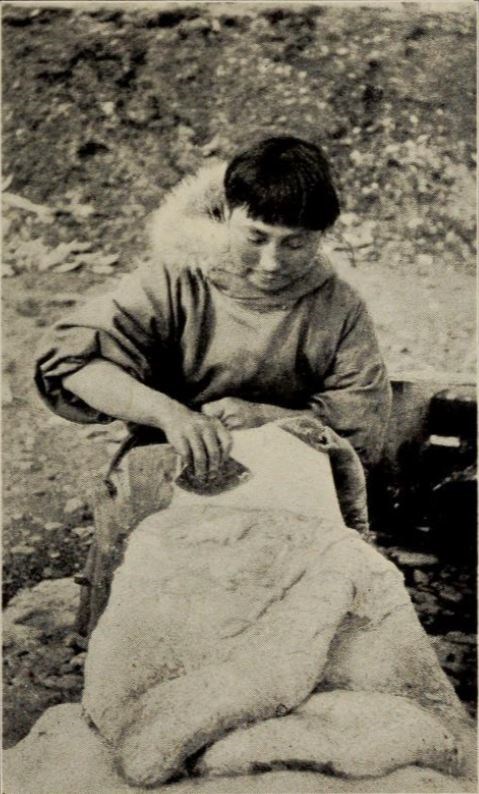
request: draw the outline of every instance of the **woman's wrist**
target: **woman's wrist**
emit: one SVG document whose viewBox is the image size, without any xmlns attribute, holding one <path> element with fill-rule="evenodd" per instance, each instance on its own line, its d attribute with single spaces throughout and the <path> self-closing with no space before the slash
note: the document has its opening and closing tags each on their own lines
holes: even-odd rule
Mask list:
<svg viewBox="0 0 479 794">
<path fill-rule="evenodd" d="M 164 430 L 176 421 L 184 420 L 191 412 L 185 406 L 163 393 L 159 392 L 144 384 L 115 364 L 101 359 L 96 359 L 63 380 L 63 386 L 79 397 L 89 406 L 111 417 Z"/>
<path fill-rule="evenodd" d="M 173 422 L 188 413 L 189 409 L 177 401 L 167 396 L 166 394 L 149 389 L 148 399 L 143 401 L 142 412 L 143 414 L 141 423 L 165 431 Z"/>
</svg>

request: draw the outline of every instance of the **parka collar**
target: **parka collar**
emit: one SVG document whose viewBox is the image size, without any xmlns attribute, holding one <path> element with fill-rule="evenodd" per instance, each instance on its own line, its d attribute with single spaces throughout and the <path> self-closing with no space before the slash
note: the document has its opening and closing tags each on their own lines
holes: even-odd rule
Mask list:
<svg viewBox="0 0 479 794">
<path fill-rule="evenodd" d="M 260 310 L 278 308 L 293 304 L 306 295 L 320 288 L 326 281 L 330 279 L 334 272 L 331 262 L 322 252 L 318 252 L 308 273 L 296 282 L 275 293 L 266 293 L 248 283 L 231 268 L 227 264 L 215 265 L 209 268 L 205 274 L 208 280 L 219 290 L 234 300 L 252 308 L 256 308 Z"/>
</svg>

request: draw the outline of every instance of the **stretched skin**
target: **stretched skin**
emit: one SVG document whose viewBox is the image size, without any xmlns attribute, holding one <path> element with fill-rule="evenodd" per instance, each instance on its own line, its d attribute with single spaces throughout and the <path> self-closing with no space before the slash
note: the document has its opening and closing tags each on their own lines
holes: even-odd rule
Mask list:
<svg viewBox="0 0 479 794">
<path fill-rule="evenodd" d="M 202 509 L 171 508 L 146 520 L 133 534 L 123 566 L 116 573 L 109 605 L 92 637 L 86 668 L 84 707 L 103 736 L 114 745 L 123 775 L 135 785 L 158 785 L 179 773 L 188 757 L 239 727 L 286 715 L 302 704 L 317 687 L 379 693 L 407 698 L 429 713 L 437 734 L 437 723 L 445 727 L 445 745 L 417 743 L 402 756 L 403 760 L 429 759 L 438 769 L 449 769 L 467 719 L 420 626 L 398 570 L 350 529 L 289 512 L 206 506 Z"/>
</svg>

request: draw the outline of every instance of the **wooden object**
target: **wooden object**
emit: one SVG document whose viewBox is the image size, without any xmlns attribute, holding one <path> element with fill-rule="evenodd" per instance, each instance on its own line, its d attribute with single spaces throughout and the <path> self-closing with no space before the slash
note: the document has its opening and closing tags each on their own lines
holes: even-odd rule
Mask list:
<svg viewBox="0 0 479 794">
<path fill-rule="evenodd" d="M 393 398 L 391 417 L 386 438 L 384 454 L 384 462 L 391 465 L 393 469 L 397 467 L 398 453 L 403 444 L 413 442 L 422 443 L 427 437 L 427 420 L 430 402 L 434 395 L 443 390 L 456 386 L 474 386 L 472 377 L 457 375 L 445 372 L 439 372 L 433 377 L 420 372 L 411 372 L 394 375 L 391 379 Z"/>
<path fill-rule="evenodd" d="M 171 447 L 161 443 L 132 449 L 125 457 L 109 479 L 98 484 L 93 493 L 95 535 L 83 574 L 76 579 L 82 586 L 76 629 L 81 636 L 90 636 L 108 600 L 113 573 L 122 560 L 126 540 L 131 531 L 147 516 L 167 506 L 172 498 L 177 456 Z"/>
</svg>

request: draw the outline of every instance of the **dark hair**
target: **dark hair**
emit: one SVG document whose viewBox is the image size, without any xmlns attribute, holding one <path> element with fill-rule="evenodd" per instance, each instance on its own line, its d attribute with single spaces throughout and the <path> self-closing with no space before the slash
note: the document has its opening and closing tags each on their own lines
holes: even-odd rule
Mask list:
<svg viewBox="0 0 479 794">
<path fill-rule="evenodd" d="M 339 214 L 339 201 L 331 178 L 327 160 L 318 146 L 294 137 L 285 136 L 266 139 L 235 157 L 228 166 L 225 176 L 225 192 L 227 204 L 230 209 L 244 205 L 251 216 L 266 223 L 312 230 L 323 230 L 333 225 Z"/>
</svg>

